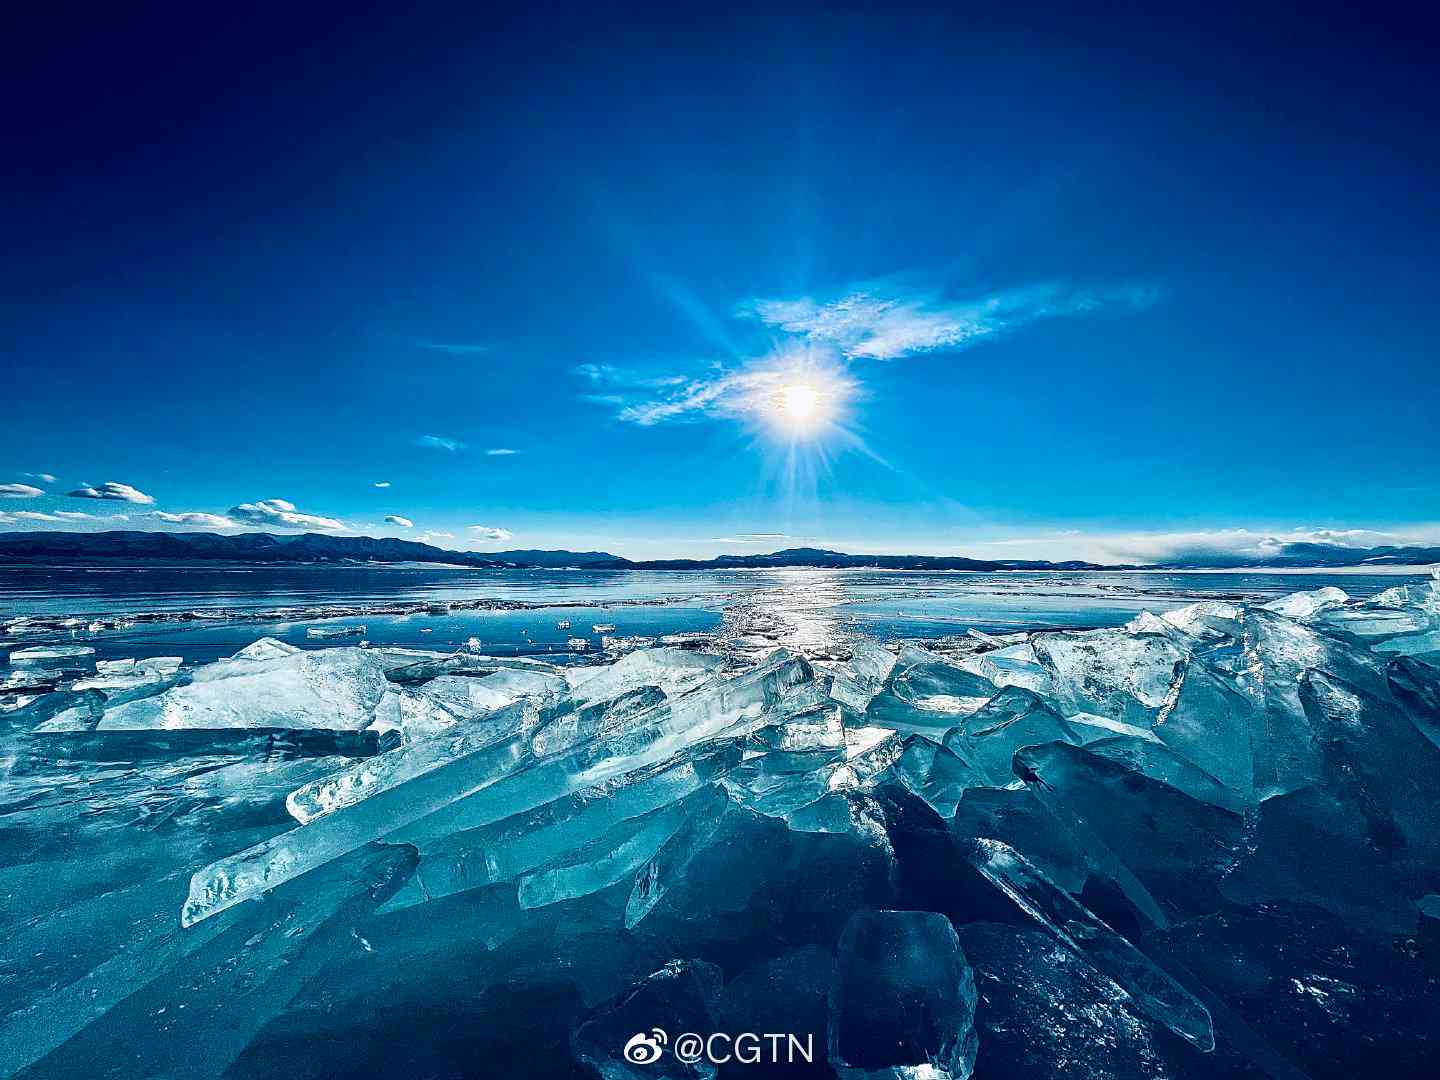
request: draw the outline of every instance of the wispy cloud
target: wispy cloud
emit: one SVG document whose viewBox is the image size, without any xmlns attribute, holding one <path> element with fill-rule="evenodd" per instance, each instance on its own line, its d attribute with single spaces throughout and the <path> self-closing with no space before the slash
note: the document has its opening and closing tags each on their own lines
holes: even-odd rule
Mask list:
<svg viewBox="0 0 1440 1080">
<path fill-rule="evenodd" d="M 129 520 L 128 515 L 121 514 L 109 515 L 97 515 L 73 511 L 61 511 L 45 512 L 28 510 L 0 513 L 0 521 L 65 523 L 78 521 L 99 522 L 124 522 Z"/>
<path fill-rule="evenodd" d="M 926 352 L 959 351 L 1036 322 L 1110 309 L 1135 311 L 1154 302 L 1160 293 L 1154 288 L 1136 285 L 1079 287 L 1053 282 L 958 298 L 939 289 L 922 290 L 890 282 L 853 287 L 832 300 L 804 297 L 784 299 L 756 298 L 737 304 L 735 315 L 759 322 L 777 337 L 770 353 L 747 362 L 729 363 L 695 375 L 658 375 L 601 363 L 585 363 L 572 370 L 590 386 L 580 399 L 617 408 L 618 419 L 643 426 L 678 420 L 720 417 L 747 419 L 761 412 L 780 387 L 795 383 L 797 363 L 822 368 L 836 394 L 847 402 L 859 396 L 860 383 L 854 372 L 859 361 L 896 359 Z"/>
<path fill-rule="evenodd" d="M 513 456 L 519 453 L 517 450 L 508 448 L 494 448 L 485 450 L 486 456 Z"/>
<path fill-rule="evenodd" d="M 680 384 L 686 381 L 684 376 L 646 372 L 631 368 L 599 363 L 584 363 L 572 368 L 573 373 L 594 384 L 604 386 L 637 389 L 657 389 Z"/>
<path fill-rule="evenodd" d="M 656 398 L 626 404 L 617 415 L 620 420 L 647 427 L 667 421 L 721 417 L 753 420 L 774 415 L 783 403 L 786 388 L 802 384 L 813 397 L 811 405 L 816 414 L 841 419 L 848 404 L 860 395 L 860 384 L 844 368 L 812 350 L 802 348 L 779 354 L 737 370 L 723 371 L 689 380 Z"/>
<path fill-rule="evenodd" d="M 728 537 L 711 537 L 709 542 L 732 544 L 767 544 L 785 540 L 804 539 L 783 533 L 744 533 Z"/>
<path fill-rule="evenodd" d="M 419 542 L 428 543 L 432 543 L 437 540 L 453 540 L 455 537 L 454 533 L 441 531 L 427 531 L 416 535 L 414 539 Z"/>
<path fill-rule="evenodd" d="M 848 357 L 890 360 L 921 352 L 962 349 L 1036 321 L 1083 314 L 1105 308 L 1135 309 L 1151 304 L 1158 296 L 1156 289 L 1139 286 L 1077 288 L 1058 283 L 1043 283 L 966 299 L 949 299 L 937 292 L 872 289 L 854 290 L 836 301 L 822 302 L 809 297 L 790 299 L 754 299 L 740 304 L 737 313 L 755 318 L 770 327 L 834 346 Z"/>
<path fill-rule="evenodd" d="M 426 434 L 418 437 L 416 441 L 417 445 L 428 448 L 454 452 L 465 448 L 467 443 L 447 436 L 432 434 Z"/>
<path fill-rule="evenodd" d="M 213 529 L 235 528 L 239 523 L 224 516 L 201 512 L 182 512 L 176 513 L 161 511 L 154 511 L 149 516 L 166 524 L 187 525 Z"/>
<path fill-rule="evenodd" d="M 414 343 L 418 348 L 455 355 L 472 355 L 484 353 L 490 350 L 490 345 L 478 343 L 446 343 L 421 340 Z"/>
<path fill-rule="evenodd" d="M 404 528 L 412 528 L 414 523 L 410 519 L 397 515 L 390 515 L 385 517 L 384 521 L 389 524 L 395 525 Z"/>
<path fill-rule="evenodd" d="M 346 526 L 337 519 L 298 512 L 294 504 L 282 499 L 269 499 L 237 505 L 228 510 L 230 520 L 244 524 L 275 527 L 332 530 L 343 530 Z"/>
<path fill-rule="evenodd" d="M 154 504 L 154 498 L 130 485 L 111 481 L 98 485 L 81 487 L 68 493 L 68 497 L 120 501 L 139 504 Z"/>
<path fill-rule="evenodd" d="M 42 483 L 53 484 L 57 482 L 57 478 L 54 474 L 33 472 L 21 474 L 28 478 Z"/>
<path fill-rule="evenodd" d="M 14 499 L 33 498 L 46 494 L 42 489 L 31 485 L 18 483 L 5 483 L 0 485 L 0 497 Z"/>
<path fill-rule="evenodd" d="M 391 482 L 387 481 L 380 481 L 373 484 L 374 487 L 378 489 L 387 489 L 391 487 Z"/>
<path fill-rule="evenodd" d="M 470 525 L 469 529 L 476 539 L 485 542 L 499 542 L 506 541 L 512 538 L 513 534 L 510 530 L 504 528 L 485 525 Z"/>
</svg>

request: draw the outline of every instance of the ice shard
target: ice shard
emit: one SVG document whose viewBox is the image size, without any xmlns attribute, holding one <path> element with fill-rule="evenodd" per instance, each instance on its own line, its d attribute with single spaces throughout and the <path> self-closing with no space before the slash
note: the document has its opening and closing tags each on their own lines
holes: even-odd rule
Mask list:
<svg viewBox="0 0 1440 1080">
<path fill-rule="evenodd" d="M 986 679 L 947 661 L 938 655 L 913 646 L 906 646 L 901 650 L 882 687 L 873 697 L 866 711 L 867 722 L 907 729 L 946 729 L 957 723 L 960 718 L 978 709 L 995 694 L 997 688 Z"/>
<path fill-rule="evenodd" d="M 388 686 L 382 665 L 364 649 L 343 648 L 311 651 L 271 658 L 221 661 L 196 670 L 193 683 L 108 709 L 100 730 L 147 728 L 312 728 L 355 730 L 366 727 Z"/>
<path fill-rule="evenodd" d="M 1058 741 L 1079 744 L 1084 741 L 1076 728 L 1033 692 L 1017 687 L 1006 687 L 944 736 L 945 747 L 972 763 L 978 782 L 1002 786 L 1015 780 L 1011 767 L 1014 752 L 1021 746 Z"/>
<path fill-rule="evenodd" d="M 855 913 L 846 925 L 837 948 L 836 968 L 829 998 L 828 1043 L 829 1064 L 843 1080 L 901 1080 L 922 1076 L 937 1080 L 968 1080 L 973 1070 L 979 1043 L 973 1026 L 977 999 L 974 977 L 952 925 L 943 914 L 919 911 L 872 911 Z"/>
<path fill-rule="evenodd" d="M 1152 961 L 1044 875 L 1015 850 L 998 841 L 981 838 L 972 844 L 968 854 L 974 866 L 1015 904 L 1053 934 L 1064 945 L 1111 979 L 1133 998 L 1140 1009 L 1206 1053 L 1215 1047 L 1212 1019 L 1204 1005 Z"/>
<path fill-rule="evenodd" d="M 722 670 L 726 663 L 721 657 L 683 649 L 663 647 L 632 652 L 612 664 L 566 668 L 564 675 L 575 700 L 585 705 L 604 700 L 647 686 L 658 687 L 672 696 L 694 686 Z"/>
</svg>

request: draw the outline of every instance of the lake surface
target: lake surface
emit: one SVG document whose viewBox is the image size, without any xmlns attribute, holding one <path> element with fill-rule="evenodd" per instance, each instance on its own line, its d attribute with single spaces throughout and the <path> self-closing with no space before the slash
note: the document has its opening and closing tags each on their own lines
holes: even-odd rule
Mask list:
<svg viewBox="0 0 1440 1080">
<path fill-rule="evenodd" d="M 0 567 L 0 626 L 23 617 L 115 620 L 126 615 L 176 614 L 174 621 L 3 633 L 0 645 L 81 639 L 93 642 L 101 656 L 181 653 L 190 661 L 214 659 L 266 634 L 306 645 L 353 644 L 356 638 L 318 640 L 306 634 L 310 627 L 365 626 L 364 638 L 374 643 L 445 650 L 477 637 L 486 651 L 561 655 L 575 636 L 600 644 L 594 626 L 614 625 L 613 635 L 649 637 L 693 633 L 716 634 L 734 641 L 784 644 L 810 650 L 860 633 L 885 639 L 944 637 L 976 629 L 987 632 L 1119 625 L 1144 610 L 1163 611 L 1202 599 L 1263 599 L 1334 584 L 1357 598 L 1427 574 L 1330 572 L 1014 572 L 995 574 L 872 570 L 578 571 L 500 571 L 423 567 L 24 567 Z M 430 613 L 420 609 L 439 604 L 481 604 L 480 609 Z"/>
</svg>

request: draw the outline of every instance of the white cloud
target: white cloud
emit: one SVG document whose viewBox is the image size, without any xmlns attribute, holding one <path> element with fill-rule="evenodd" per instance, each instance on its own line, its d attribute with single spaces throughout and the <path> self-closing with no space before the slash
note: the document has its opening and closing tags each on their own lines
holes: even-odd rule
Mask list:
<svg viewBox="0 0 1440 1080">
<path fill-rule="evenodd" d="M 175 513 L 160 511 L 153 511 L 149 516 L 167 524 L 190 525 L 216 529 L 236 527 L 238 523 L 224 516 L 201 512 L 185 512 Z"/>
<path fill-rule="evenodd" d="M 375 482 L 373 486 L 378 489 L 387 489 L 391 487 L 391 483 L 388 481 L 382 481 L 378 482 Z"/>
<path fill-rule="evenodd" d="M 9 498 L 33 498 L 46 494 L 43 490 L 28 484 L 12 483 L 0 484 L 0 497 Z"/>
<path fill-rule="evenodd" d="M 472 525 L 468 527 L 471 532 L 475 534 L 475 539 L 487 542 L 499 542 L 506 541 L 512 538 L 513 534 L 509 529 L 484 525 Z"/>
<path fill-rule="evenodd" d="M 236 522 L 252 525 L 292 528 L 334 530 L 345 529 L 343 522 L 335 519 L 298 512 L 294 504 L 282 499 L 269 499 L 237 505 L 228 511 L 229 518 Z"/>
<path fill-rule="evenodd" d="M 506 448 L 494 448 L 486 450 L 486 456 L 513 456 L 519 453 L 517 450 Z"/>
<path fill-rule="evenodd" d="M 25 473 L 24 475 L 28 478 L 42 483 L 53 484 L 57 482 L 57 476 L 47 473 Z"/>
<path fill-rule="evenodd" d="M 153 504 L 155 501 L 153 497 L 142 492 L 130 485 L 111 481 L 95 486 L 85 486 L 67 493 L 69 497 L 121 501 L 140 504 Z"/>
<path fill-rule="evenodd" d="M 384 518 L 385 522 L 391 524 L 399 526 L 403 528 L 413 528 L 413 521 L 404 517 L 397 515 L 391 515 Z"/>
<path fill-rule="evenodd" d="M 416 443 L 423 447 L 442 450 L 449 452 L 454 452 L 465 448 L 466 444 L 459 440 L 445 436 L 432 434 L 426 434 L 417 438 Z"/>
<path fill-rule="evenodd" d="M 454 534 L 449 532 L 439 531 L 427 531 L 416 535 L 414 539 L 419 542 L 432 543 L 437 540 L 443 540 L 454 539 Z"/>
<path fill-rule="evenodd" d="M 768 326 L 836 347 L 847 357 L 886 360 L 939 349 L 958 350 L 1035 321 L 1083 313 L 1107 307 L 1134 308 L 1146 306 L 1158 296 L 1156 290 L 1132 286 L 1078 289 L 1055 283 L 1046 283 L 965 300 L 946 299 L 937 293 L 923 293 L 879 287 L 854 291 L 838 300 L 824 304 L 808 297 L 787 300 L 755 299 L 740 305 L 738 313 L 755 317 Z"/>
</svg>

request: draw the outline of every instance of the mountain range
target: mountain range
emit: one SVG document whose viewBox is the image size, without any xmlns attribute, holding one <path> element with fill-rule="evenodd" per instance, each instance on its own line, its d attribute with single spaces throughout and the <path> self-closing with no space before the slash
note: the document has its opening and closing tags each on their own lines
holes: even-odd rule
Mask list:
<svg viewBox="0 0 1440 1080">
<path fill-rule="evenodd" d="M 125 530 L 101 532 L 39 531 L 0 533 L 0 564 L 42 564 L 68 560 L 87 562 L 231 562 L 277 564 L 370 564 L 425 563 L 483 568 L 562 568 L 672 570 L 799 567 L 985 571 L 1042 570 L 1350 567 L 1373 565 L 1416 565 L 1440 562 L 1440 547 L 1348 547 L 1310 543 L 1283 544 L 1261 557 L 1243 557 L 1228 553 L 1194 553 L 1181 560 L 1160 564 L 1111 566 L 1083 561 L 985 560 L 954 556 L 900 555 L 859 555 L 814 548 L 792 548 L 765 554 L 723 555 L 707 560 L 679 559 L 633 561 L 602 551 L 520 550 L 489 552 L 455 551 L 404 539 L 315 534 L 277 535 L 264 533 L 150 532 Z"/>
</svg>

